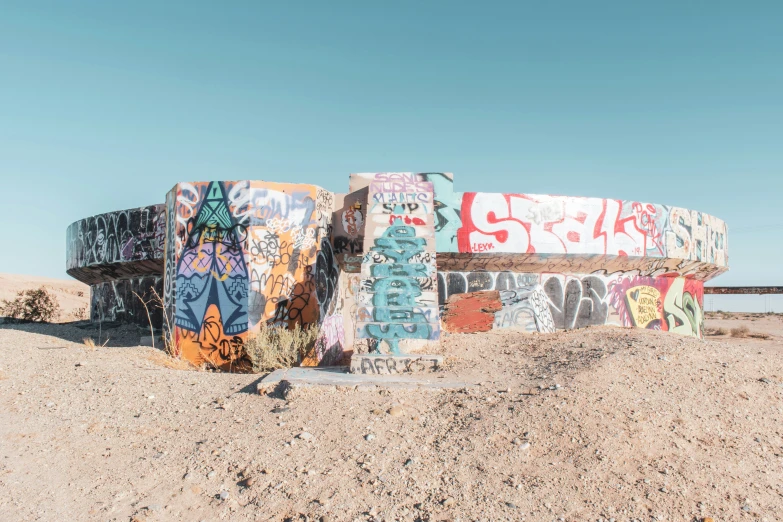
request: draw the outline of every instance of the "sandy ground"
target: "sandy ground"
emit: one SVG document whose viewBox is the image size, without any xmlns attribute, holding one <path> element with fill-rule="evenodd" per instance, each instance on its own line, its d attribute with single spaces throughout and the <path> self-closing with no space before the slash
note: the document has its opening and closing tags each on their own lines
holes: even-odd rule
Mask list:
<svg viewBox="0 0 783 522">
<path fill-rule="evenodd" d="M 768 339 L 713 337 L 700 341 L 652 331 L 600 328 L 533 336 L 512 332 L 449 336 L 442 345 L 448 361 L 445 377 L 472 379 L 482 384 L 471 391 L 428 392 L 306 391 L 285 399 L 253 393 L 260 376 L 180 370 L 158 351 L 141 347 L 91 349 L 80 342 L 85 331 L 66 325 L 2 325 L 0 333 L 0 520 L 137 520 L 369 520 L 688 521 L 710 516 L 717 520 L 779 520 L 783 511 L 782 437 L 783 323 L 780 316 L 740 318 L 708 319 L 708 327 L 746 325 L 773 335 Z"/>
<path fill-rule="evenodd" d="M 60 315 L 57 319 L 58 322 L 66 322 L 89 318 L 90 296 L 90 290 L 89 286 L 73 279 L 57 279 L 15 274 L 0 273 L 0 306 L 3 300 L 13 300 L 19 291 L 44 287 L 56 296 L 60 305 Z"/>
</svg>

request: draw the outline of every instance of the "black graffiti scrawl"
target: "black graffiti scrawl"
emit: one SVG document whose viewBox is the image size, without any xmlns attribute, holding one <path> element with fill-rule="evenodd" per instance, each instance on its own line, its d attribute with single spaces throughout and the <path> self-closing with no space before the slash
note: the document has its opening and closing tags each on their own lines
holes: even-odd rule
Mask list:
<svg viewBox="0 0 783 522">
<path fill-rule="evenodd" d="M 580 328 L 592 325 L 605 325 L 610 307 L 606 301 L 607 293 L 607 285 L 597 276 L 587 276 L 581 279 L 568 278 L 564 288 L 560 278 L 552 277 L 545 282 L 543 286 L 550 303 L 550 308 L 556 327 L 560 329 L 569 329 Z"/>
</svg>

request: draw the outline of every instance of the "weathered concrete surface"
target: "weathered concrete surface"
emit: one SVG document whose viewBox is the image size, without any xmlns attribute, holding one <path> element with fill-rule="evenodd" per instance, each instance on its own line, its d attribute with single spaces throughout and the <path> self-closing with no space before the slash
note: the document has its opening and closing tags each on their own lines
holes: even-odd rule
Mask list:
<svg viewBox="0 0 783 522">
<path fill-rule="evenodd" d="M 91 300 L 90 317 L 92 322 L 117 321 L 125 323 L 134 324 L 146 329 L 151 325 L 156 329 L 161 329 L 163 325 L 163 312 L 159 302 L 154 296 L 154 292 L 160 297 L 163 293 L 163 275 L 148 275 L 127 279 L 121 279 L 91 285 Z"/>
<path fill-rule="evenodd" d="M 466 333 L 483 332 L 492 330 L 495 320 L 495 313 L 501 311 L 503 307 L 499 291 L 485 291 L 460 294 L 455 294 L 449 297 L 441 317 L 445 331 L 453 333 Z"/>
<path fill-rule="evenodd" d="M 320 387 L 350 391 L 371 391 L 379 389 L 416 389 L 437 391 L 441 390 L 470 388 L 476 386 L 476 383 L 449 380 L 442 376 L 438 377 L 433 375 L 425 377 L 402 375 L 365 375 L 349 373 L 347 367 L 297 367 L 286 369 L 277 370 L 264 378 L 257 386 L 258 393 L 264 395 L 278 390 L 287 395 L 291 390 L 302 388 Z"/>
<path fill-rule="evenodd" d="M 92 285 L 121 279 L 152 275 L 163 276 L 163 248 L 166 217 L 164 204 L 159 204 L 144 207 L 111 212 L 90 217 L 71 223 L 66 232 L 66 270 L 69 275 L 82 282 Z"/>
<path fill-rule="evenodd" d="M 384 354 L 365 354 L 355 354 L 351 357 L 350 372 L 354 374 L 373 375 L 380 375 L 425 372 L 430 372 L 435 371 L 443 364 L 443 356 L 426 354 L 404 354 L 400 355 Z"/>
</svg>

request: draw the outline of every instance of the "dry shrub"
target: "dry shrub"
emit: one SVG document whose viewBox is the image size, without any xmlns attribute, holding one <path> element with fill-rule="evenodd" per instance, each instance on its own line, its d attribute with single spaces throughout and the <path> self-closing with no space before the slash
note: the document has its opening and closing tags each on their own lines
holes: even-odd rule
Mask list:
<svg viewBox="0 0 783 522">
<path fill-rule="evenodd" d="M 297 323 L 293 329 L 277 326 L 262 325 L 261 329 L 246 342 L 244 346 L 246 353 L 251 361 L 254 372 L 262 372 L 291 367 L 298 365 L 306 354 L 313 348 L 318 332 L 317 326 L 313 325 L 303 328 Z"/>
<path fill-rule="evenodd" d="M 142 302 L 146 312 L 150 329 L 150 334 L 152 338 L 153 348 L 155 348 L 155 341 L 156 337 L 152 321 L 149 307 L 152 306 L 162 310 L 162 315 L 165 322 L 163 335 L 160 338 L 163 344 L 163 348 L 167 355 L 172 358 L 181 359 L 181 353 L 177 344 L 174 330 L 171 326 L 168 314 L 166 312 L 163 299 L 154 288 L 150 288 L 152 296 L 150 299 L 146 300 L 141 296 L 135 292 L 132 293 Z"/>
<path fill-rule="evenodd" d="M 707 330 L 706 333 L 709 336 L 719 336 L 726 335 L 730 332 L 725 328 L 719 327 L 721 328 L 712 328 Z"/>
<path fill-rule="evenodd" d="M 75 309 L 73 313 L 75 318 L 78 320 L 86 320 L 88 317 L 87 310 L 84 306 L 79 308 Z"/>
<path fill-rule="evenodd" d="M 735 328 L 732 328 L 730 332 L 732 337 L 740 338 L 744 338 L 748 336 L 749 334 L 749 329 L 747 326 L 743 325 Z"/>
<path fill-rule="evenodd" d="M 749 336 L 749 337 L 758 339 L 762 339 L 766 340 L 771 338 L 771 335 L 764 333 L 751 333 L 747 335 Z"/>
<path fill-rule="evenodd" d="M 17 297 L 12 301 L 4 300 L 0 309 L 0 313 L 13 321 L 20 322 L 50 322 L 59 316 L 60 309 L 59 304 L 55 296 L 44 287 L 17 292 Z"/>
</svg>

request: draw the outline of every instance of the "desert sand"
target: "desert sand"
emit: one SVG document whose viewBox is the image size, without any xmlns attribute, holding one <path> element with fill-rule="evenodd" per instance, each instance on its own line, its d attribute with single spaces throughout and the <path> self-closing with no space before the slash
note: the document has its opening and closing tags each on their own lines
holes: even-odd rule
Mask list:
<svg viewBox="0 0 783 522">
<path fill-rule="evenodd" d="M 18 292 L 38 288 L 42 286 L 55 295 L 60 305 L 60 314 L 56 322 L 68 322 L 89 318 L 90 290 L 89 286 L 73 279 L 62 279 L 48 278 L 36 276 L 0 273 L 0 304 L 5 300 L 13 300 Z"/>
<path fill-rule="evenodd" d="M 89 347 L 82 340 L 95 331 L 66 325 L 0 325 L 0 520 L 165 521 L 259 520 L 604 521 L 780 520 L 783 512 L 783 438 L 781 434 L 783 379 L 783 321 L 780 316 L 727 315 L 707 318 L 707 329 L 744 326 L 766 338 L 713 336 L 700 341 L 661 332 L 603 327 L 541 335 L 508 331 L 447 336 L 439 349 L 448 358 L 442 376 L 477 383 L 475 387 L 454 391 L 385 391 L 304 390 L 287 396 L 256 394 L 256 385 L 262 376 L 195 371 L 154 349 L 140 346 Z M 136 339 L 128 329 L 113 339 L 121 339 Z"/>
</svg>

